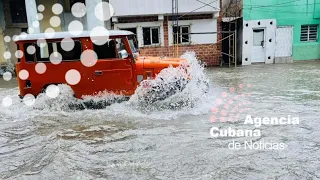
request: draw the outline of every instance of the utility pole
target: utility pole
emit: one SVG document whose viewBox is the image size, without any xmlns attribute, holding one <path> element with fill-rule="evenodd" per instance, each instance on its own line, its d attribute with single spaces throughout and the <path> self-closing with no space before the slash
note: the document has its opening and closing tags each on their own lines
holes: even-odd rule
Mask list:
<svg viewBox="0 0 320 180">
<path fill-rule="evenodd" d="M 172 0 L 172 21 L 173 39 L 173 56 L 179 57 L 179 40 L 180 36 L 179 21 L 179 0 Z"/>
</svg>

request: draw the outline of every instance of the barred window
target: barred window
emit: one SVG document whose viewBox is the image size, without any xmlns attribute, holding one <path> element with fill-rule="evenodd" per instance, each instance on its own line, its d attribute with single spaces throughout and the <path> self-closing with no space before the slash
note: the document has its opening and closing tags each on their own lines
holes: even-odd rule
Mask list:
<svg viewBox="0 0 320 180">
<path fill-rule="evenodd" d="M 302 25 L 301 28 L 301 37 L 300 41 L 305 42 L 314 42 L 318 41 L 318 25 Z"/>
<path fill-rule="evenodd" d="M 174 44 L 189 43 L 190 41 L 190 27 L 188 26 L 180 26 L 176 27 L 173 27 L 173 40 Z"/>
<path fill-rule="evenodd" d="M 160 32 L 160 28 L 158 27 L 144 27 L 143 29 L 142 27 L 143 33 L 143 39 L 144 45 L 156 45 L 160 44 L 160 39 L 158 38 L 160 38 L 159 34 Z"/>
</svg>

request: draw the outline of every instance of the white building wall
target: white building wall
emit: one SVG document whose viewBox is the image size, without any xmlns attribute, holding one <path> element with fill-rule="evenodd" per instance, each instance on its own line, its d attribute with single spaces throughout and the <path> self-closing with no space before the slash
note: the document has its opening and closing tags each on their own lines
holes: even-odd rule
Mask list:
<svg viewBox="0 0 320 180">
<path fill-rule="evenodd" d="M 266 50 L 265 55 L 265 63 L 268 64 L 274 63 L 275 56 L 276 40 L 276 19 L 265 19 L 263 20 L 259 20 L 243 21 L 243 39 L 242 50 L 243 48 L 242 57 L 242 65 L 250 65 L 252 61 L 252 57 L 253 37 L 253 29 L 258 28 L 264 28 L 265 30 L 265 46 Z M 257 23 L 260 22 L 260 25 Z M 271 42 L 268 41 L 271 39 Z"/>
<path fill-rule="evenodd" d="M 115 12 L 115 16 L 132 16 L 147 15 L 170 14 L 172 13 L 172 0 L 109 0 L 110 3 L 113 7 Z M 220 11 L 220 7 L 219 0 L 215 1 L 209 0 L 200 0 L 204 3 L 194 0 L 182 0 L 180 1 L 179 2 L 179 13 L 187 13 L 193 11 L 195 11 L 193 13 L 205 13 L 216 12 Z M 212 6 L 207 6 L 203 3 L 209 4 Z M 196 11 L 193 10 L 197 9 L 197 8 L 199 8 L 200 9 Z"/>
<path fill-rule="evenodd" d="M 190 26 L 190 33 L 196 33 L 213 32 L 217 32 L 217 19 L 204 19 L 200 20 L 180 20 L 179 22 L 179 26 Z M 217 33 L 213 34 L 191 34 L 191 44 L 210 44 L 217 43 Z M 168 29 L 169 41 L 169 45 L 173 45 L 173 38 L 172 21 L 169 21 L 168 24 L 169 25 Z"/>
<path fill-rule="evenodd" d="M 163 21 L 159 21 L 157 22 L 146 22 L 128 23 L 118 23 L 114 24 L 114 29 L 131 28 L 137 28 L 137 38 L 139 42 L 139 47 L 144 47 L 143 42 L 143 33 L 142 28 L 145 27 L 160 27 L 160 33 L 159 38 L 160 36 L 160 42 L 161 46 L 164 46 L 164 34 Z M 150 46 L 155 46 L 153 45 L 152 45 Z"/>
</svg>

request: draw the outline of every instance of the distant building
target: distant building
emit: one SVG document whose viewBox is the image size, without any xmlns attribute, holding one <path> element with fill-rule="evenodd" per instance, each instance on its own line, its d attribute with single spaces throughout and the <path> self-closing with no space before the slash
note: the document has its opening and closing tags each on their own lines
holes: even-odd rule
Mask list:
<svg viewBox="0 0 320 180">
<path fill-rule="evenodd" d="M 109 0 L 56 0 L 51 1 L 45 0 L 3 0 L 3 7 L 0 6 L 0 13 L 2 12 L 6 15 L 1 17 L 5 17 L 5 23 L 0 31 L 0 63 L 5 63 L 8 61 L 2 56 L 6 50 L 12 52 L 11 61 L 14 64 L 18 59 L 13 55 L 16 50 L 16 45 L 12 40 L 5 43 L 3 39 L 7 36 L 13 38 L 14 35 L 19 35 L 24 32 L 34 33 L 38 33 L 68 31 L 69 25 L 72 21 L 76 20 L 80 21 L 83 26 L 83 30 L 91 30 L 95 27 L 99 26 L 103 26 L 109 29 L 122 29 L 132 31 L 137 34 L 142 55 L 167 56 L 180 55 L 187 51 L 195 51 L 199 59 L 205 62 L 209 65 L 219 65 L 221 56 L 221 41 L 220 25 L 221 21 L 220 6 L 220 1 L 203 0 L 199 1 L 195 0 L 180 0 L 176 17 L 172 16 L 172 0 L 110 0 L 110 4 L 114 7 L 114 15 L 111 21 L 102 21 L 97 18 L 95 14 L 95 8 L 97 4 L 104 1 L 109 3 Z M 86 4 L 86 15 L 82 17 L 75 17 L 72 13 L 72 8 L 74 4 L 80 2 Z M 63 6 L 61 14 L 54 11 L 60 11 L 59 8 L 55 10 L 54 6 L 57 2 Z M 179 18 L 178 25 L 174 30 L 172 27 L 172 19 Z M 178 38 L 172 36 L 174 31 L 178 31 Z M 82 8 L 73 10 L 81 12 Z M 174 50 L 173 45 L 178 46 Z"/>
<path fill-rule="evenodd" d="M 221 57 L 221 30 L 220 25 L 221 21 L 220 6 L 221 1 L 203 0 L 200 2 L 196 0 L 180 0 L 179 3 L 178 14 L 175 18 L 172 13 L 173 11 L 172 0 L 134 0 L 109 0 L 115 10 L 115 14 L 112 19 L 114 29 L 122 29 L 131 31 L 137 34 L 138 39 L 141 52 L 142 55 L 165 56 L 172 56 L 176 54 L 180 55 L 187 51 L 195 51 L 199 59 L 205 62 L 209 65 L 219 65 Z M 178 18 L 178 33 L 181 34 L 178 39 L 173 37 L 173 20 Z M 173 48 L 174 44 L 179 44 L 178 48 Z"/>
<path fill-rule="evenodd" d="M 95 18 L 94 9 L 97 4 L 103 0 L 55 0 L 51 1 L 45 0 L 4 0 L 0 2 L 0 12 L 5 14 L 4 15 L 0 14 L 0 18 L 4 18 L 0 22 L 4 22 L 0 28 L 0 64 L 7 64 L 8 60 L 4 58 L 3 54 L 6 50 L 11 52 L 11 56 L 10 60 L 13 64 L 17 62 L 17 59 L 14 54 L 17 49 L 15 44 L 12 39 L 13 39 L 15 35 L 19 35 L 24 32 L 27 33 L 37 33 L 67 31 L 70 23 L 74 20 L 80 21 L 83 25 L 83 30 L 90 30 L 97 26 L 102 26 L 106 27 L 110 29 L 111 27 L 110 21 L 104 22 L 99 20 Z M 71 8 L 74 4 L 80 2 L 85 3 L 88 13 L 84 16 L 80 18 L 74 17 L 71 12 Z M 60 14 L 55 14 L 53 9 L 53 5 L 57 3 L 61 4 L 63 7 L 63 12 Z M 52 25 L 54 23 L 50 22 L 52 17 L 56 17 L 57 22 Z M 6 36 L 11 38 L 10 42 L 5 42 L 4 39 Z M 80 11 L 83 9 L 77 9 Z"/>
<path fill-rule="evenodd" d="M 243 0 L 243 23 L 242 64 L 247 65 L 258 62 L 265 63 L 280 63 L 297 61 L 302 60 L 320 60 L 320 54 L 319 30 L 320 18 L 320 0 L 280 1 L 267 0 L 263 1 L 259 0 Z"/>
<path fill-rule="evenodd" d="M 13 44 L 12 37 L 15 35 L 19 35 L 21 32 L 26 31 L 28 27 L 25 9 L 24 1 L 16 0 L 4 0 L 0 1 L 0 25 L 1 23 L 0 30 L 0 65 L 6 65 L 9 60 L 13 60 L 13 62 L 16 62 L 16 59 L 14 53 L 16 50 L 16 46 L 14 42 Z M 11 55 L 10 59 L 5 59 L 4 54 L 7 51 L 13 52 L 13 55 Z M 7 38 L 10 37 L 10 39 Z"/>
</svg>

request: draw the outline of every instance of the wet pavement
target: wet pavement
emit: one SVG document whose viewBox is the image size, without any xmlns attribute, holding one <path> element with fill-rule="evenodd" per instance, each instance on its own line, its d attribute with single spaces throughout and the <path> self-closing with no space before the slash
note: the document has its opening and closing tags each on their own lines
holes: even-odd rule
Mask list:
<svg viewBox="0 0 320 180">
<path fill-rule="evenodd" d="M 19 92 L 14 80 L 8 83 L 0 80 L 0 100 L 9 96 L 13 99 L 13 106 L 0 108 L 0 179 L 140 179 L 320 179 L 320 117 L 320 62 L 304 62 L 302 63 L 267 65 L 256 65 L 234 68 L 213 68 L 205 70 L 205 75 L 209 78 L 211 87 L 210 92 L 202 95 L 192 107 L 183 107 L 179 109 L 165 109 L 146 111 L 134 107 L 128 102 L 113 105 L 102 110 L 62 111 L 49 101 L 44 101 L 34 107 L 27 107 L 16 96 Z M 296 125 L 261 125 L 261 137 L 211 137 L 210 130 L 213 126 L 222 129 L 254 129 L 253 125 L 244 123 L 247 114 L 253 117 L 299 117 L 300 122 Z M 240 142 L 251 141 L 258 142 L 284 143 L 287 147 L 282 150 L 271 150 L 229 149 L 228 144 L 234 141 Z M 220 122 L 229 117 L 233 122 Z M 232 108 L 235 104 L 239 105 L 240 109 Z M 224 106 L 232 100 L 229 107 Z M 194 95 L 199 91 L 195 90 Z"/>
</svg>

